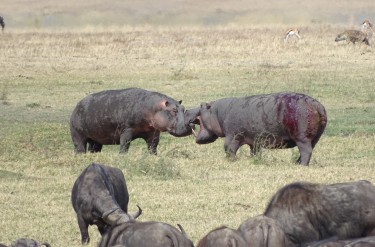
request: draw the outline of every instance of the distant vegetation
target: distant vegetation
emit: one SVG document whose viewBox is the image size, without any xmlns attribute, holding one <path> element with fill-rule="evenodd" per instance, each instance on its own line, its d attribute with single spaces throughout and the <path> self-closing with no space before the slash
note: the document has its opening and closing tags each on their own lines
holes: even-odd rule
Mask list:
<svg viewBox="0 0 375 247">
<path fill-rule="evenodd" d="M 59 28 L 75 29 L 88 26 L 101 27 L 130 25 L 171 26 L 211 26 L 234 25 L 272 25 L 276 23 L 280 24 L 295 25 L 324 23 L 349 25 L 353 26 L 370 17 L 375 11 L 375 4 L 372 0 L 358 1 L 334 1 L 328 2 L 323 0 L 311 1 L 300 1 L 296 0 L 284 1 L 273 0 L 269 1 L 254 0 L 250 1 L 201 1 L 197 0 L 183 1 L 164 0 L 154 1 L 150 0 L 134 1 L 129 0 L 121 1 L 112 0 L 106 1 L 95 0 L 87 1 L 76 1 L 72 0 L 60 1 L 45 0 L 34 2 L 32 6 L 21 1 L 4 0 L 0 12 L 6 19 L 9 24 L 9 28 L 48 28 L 52 29 Z"/>
</svg>

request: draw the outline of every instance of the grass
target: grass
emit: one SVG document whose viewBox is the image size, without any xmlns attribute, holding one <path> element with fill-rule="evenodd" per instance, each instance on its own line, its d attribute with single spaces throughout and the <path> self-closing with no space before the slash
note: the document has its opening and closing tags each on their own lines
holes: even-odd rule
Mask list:
<svg viewBox="0 0 375 247">
<path fill-rule="evenodd" d="M 79 230 L 70 200 L 70 192 L 76 178 L 87 165 L 96 162 L 118 167 L 124 172 L 130 195 L 129 210 L 136 210 L 135 204 L 141 205 L 144 213 L 139 219 L 163 221 L 174 225 L 180 223 L 195 242 L 212 229 L 224 224 L 236 228 L 247 218 L 262 213 L 270 197 L 283 185 L 296 181 L 331 183 L 365 179 L 374 182 L 375 110 L 375 97 L 373 92 L 374 60 L 373 47 L 333 43 L 335 35 L 343 26 L 313 23 L 303 27 L 303 39 L 298 43 L 284 44 L 282 34 L 289 27 L 279 24 L 271 27 L 243 25 L 212 26 L 156 27 L 149 26 L 100 28 L 96 30 L 83 28 L 70 31 L 16 29 L 0 35 L 0 66 L 4 72 L 0 74 L 0 210 L 1 243 L 9 244 L 20 236 L 50 242 L 52 246 L 81 246 Z M 162 134 L 157 156 L 149 155 L 143 140 L 133 141 L 127 155 L 120 155 L 118 146 L 105 146 L 100 154 L 74 155 L 68 124 L 70 115 L 76 103 L 87 94 L 103 90 L 129 87 L 139 87 L 162 92 L 178 100 L 182 99 L 188 109 L 209 101 L 228 96 L 241 96 L 282 91 L 294 91 L 308 94 L 317 99 L 327 108 L 328 127 L 316 147 L 309 168 L 293 164 L 298 155 L 297 149 L 275 150 L 263 149 L 260 156 L 250 158 L 248 147 L 240 148 L 236 162 L 225 159 L 222 138 L 210 145 L 196 145 L 193 137 L 175 138 L 167 134 Z M 89 246 L 96 246 L 100 237 L 95 227 L 90 227 L 92 241 Z"/>
</svg>

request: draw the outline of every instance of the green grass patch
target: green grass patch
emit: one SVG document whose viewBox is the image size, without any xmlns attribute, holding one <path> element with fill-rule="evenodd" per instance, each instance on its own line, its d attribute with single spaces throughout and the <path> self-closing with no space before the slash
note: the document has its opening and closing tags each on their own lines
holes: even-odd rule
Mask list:
<svg viewBox="0 0 375 247">
<path fill-rule="evenodd" d="M 97 27 L 69 32 L 59 31 L 14 31 L 0 35 L 0 66 L 7 73 L 0 73 L 0 178 L 1 242 L 8 244 L 21 237 L 30 237 L 40 241 L 48 241 L 53 246 L 81 246 L 78 226 L 70 200 L 71 187 L 83 169 L 94 162 L 117 167 L 124 172 L 130 196 L 129 210 L 134 211 L 138 203 L 144 211 L 140 221 L 153 220 L 166 222 L 173 225 L 182 224 L 195 243 L 210 230 L 221 225 L 237 228 L 245 218 L 262 213 L 270 197 L 283 185 L 297 181 L 328 183 L 343 182 L 364 179 L 374 182 L 375 110 L 375 97 L 372 89 L 375 76 L 374 51 L 361 46 L 339 45 L 333 42 L 332 34 L 343 27 L 316 23 L 305 28 L 303 40 L 295 44 L 283 43 L 283 32 L 291 26 L 274 25 L 265 27 L 253 26 L 155 28 L 147 27 L 114 27 L 104 31 Z M 299 155 L 298 148 L 273 150 L 262 148 L 258 156 L 250 156 L 249 147 L 245 146 L 239 150 L 235 161 L 228 160 L 225 155 L 223 137 L 211 144 L 197 145 L 193 137 L 176 138 L 166 133 L 161 134 L 157 157 L 149 154 L 143 139 L 133 141 L 127 154 L 120 154 L 118 145 L 104 146 L 101 153 L 75 155 L 69 129 L 70 115 L 77 102 L 89 94 L 103 90 L 138 87 L 161 92 L 183 102 L 186 108 L 196 108 L 202 103 L 226 97 L 236 97 L 285 91 L 294 91 L 307 94 L 315 98 L 325 106 L 329 124 L 313 152 L 310 166 L 301 166 L 294 164 Z M 100 236 L 95 227 L 90 227 L 91 242 L 89 246 L 97 246 Z"/>
</svg>

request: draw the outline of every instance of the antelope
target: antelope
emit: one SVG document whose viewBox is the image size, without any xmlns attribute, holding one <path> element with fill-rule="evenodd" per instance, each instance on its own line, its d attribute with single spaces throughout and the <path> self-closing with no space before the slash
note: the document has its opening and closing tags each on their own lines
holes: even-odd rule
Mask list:
<svg viewBox="0 0 375 247">
<path fill-rule="evenodd" d="M 367 36 L 368 40 L 371 40 L 373 33 L 373 25 L 367 18 L 366 21 L 365 19 L 361 25 L 361 31 L 365 33 Z"/>
<path fill-rule="evenodd" d="M 297 40 L 300 40 L 299 29 L 295 28 L 291 28 L 293 29 L 290 29 L 286 32 L 284 40 L 286 43 L 291 36 L 295 36 L 299 39 Z"/>
<path fill-rule="evenodd" d="M 373 26 L 373 25 L 370 21 L 366 19 L 366 21 L 365 19 L 361 25 L 361 28 L 364 33 L 366 30 L 372 30 Z"/>
</svg>

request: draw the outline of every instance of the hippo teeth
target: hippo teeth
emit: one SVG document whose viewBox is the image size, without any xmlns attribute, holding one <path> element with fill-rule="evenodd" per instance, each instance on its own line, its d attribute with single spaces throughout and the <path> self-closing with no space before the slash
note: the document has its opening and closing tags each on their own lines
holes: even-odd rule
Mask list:
<svg viewBox="0 0 375 247">
<path fill-rule="evenodd" d="M 197 137 L 197 134 L 193 128 L 191 128 L 192 130 L 193 135 L 196 137 Z"/>
</svg>

